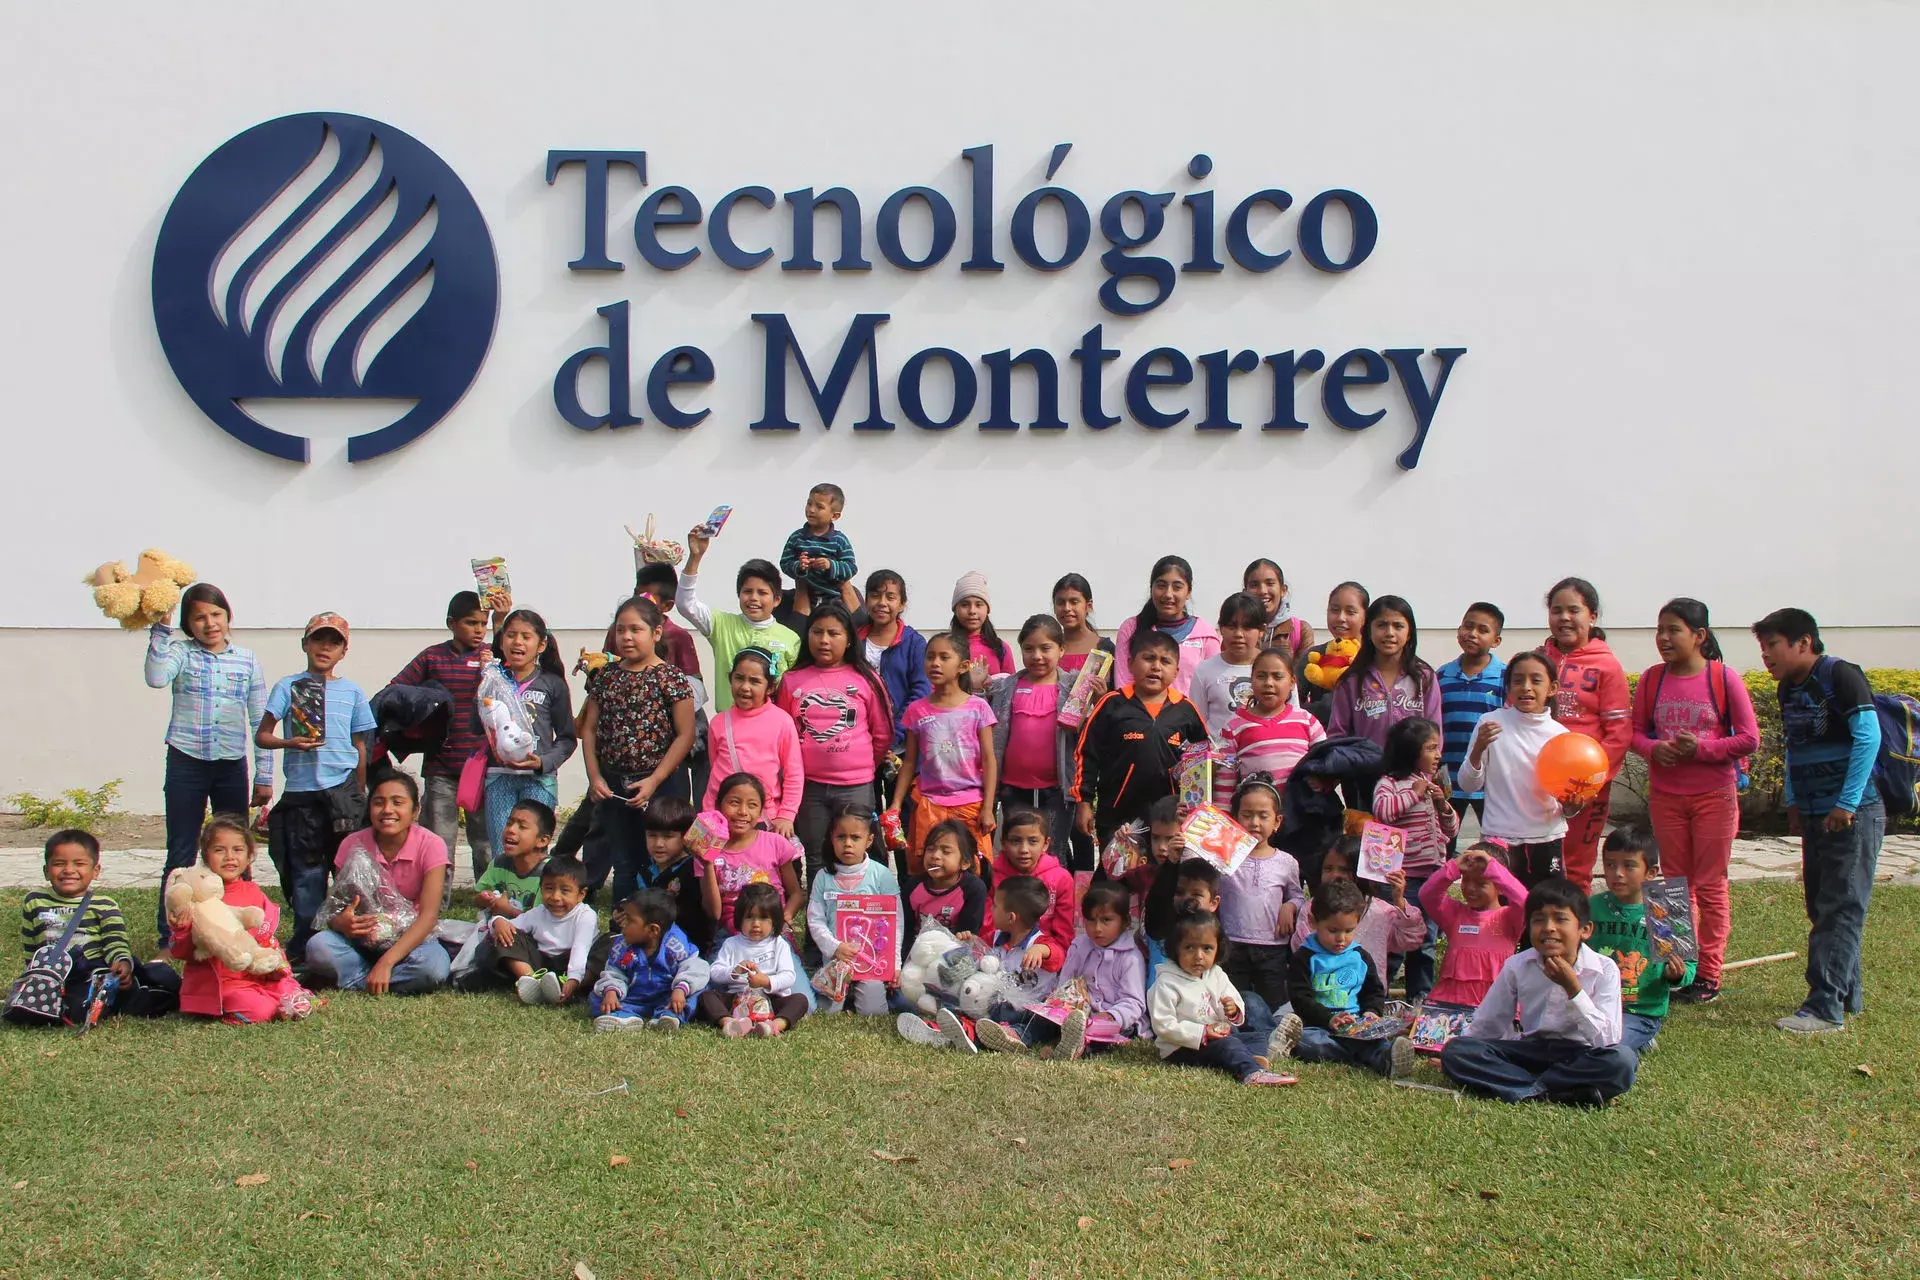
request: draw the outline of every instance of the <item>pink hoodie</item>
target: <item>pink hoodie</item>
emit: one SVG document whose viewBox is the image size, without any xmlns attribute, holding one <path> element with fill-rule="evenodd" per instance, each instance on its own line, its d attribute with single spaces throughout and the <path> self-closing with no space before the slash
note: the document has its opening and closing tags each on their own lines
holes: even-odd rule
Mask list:
<svg viewBox="0 0 1920 1280">
<path fill-rule="evenodd" d="M 1504 963 L 1513 957 L 1525 934 L 1525 888 L 1508 868 L 1497 860 L 1490 860 L 1486 878 L 1498 891 L 1504 905 L 1477 912 L 1449 894 L 1448 889 L 1461 878 L 1457 860 L 1448 860 L 1420 889 L 1419 900 L 1427 915 L 1439 925 L 1447 943 L 1438 981 L 1428 996 L 1434 1002 L 1477 1007 L 1483 1000 Z"/>
<path fill-rule="evenodd" d="M 1180 662 L 1174 685 L 1183 696 L 1190 696 L 1192 680 L 1200 662 L 1219 653 L 1221 648 L 1221 638 L 1214 626 L 1196 615 L 1192 615 L 1194 625 L 1184 641 L 1179 642 Z M 1130 666 L 1132 638 L 1138 628 L 1138 619 L 1136 615 L 1123 621 L 1115 634 L 1116 670 L 1110 684 L 1116 689 L 1131 684 Z"/>
<path fill-rule="evenodd" d="M 1041 854 L 1032 874 L 1043 882 L 1049 894 L 1049 907 L 1036 925 L 1049 946 L 1049 954 L 1042 968 L 1051 971 L 1059 970 L 1075 937 L 1075 884 L 1073 876 L 1052 853 Z M 992 883 L 996 885 L 1011 877 L 1024 874 L 1013 867 L 1003 851 L 992 863 Z"/>
<path fill-rule="evenodd" d="M 767 792 L 765 817 L 792 821 L 799 806 L 805 779 L 798 733 L 791 715 L 769 702 L 750 712 L 736 706 L 714 717 L 708 730 L 711 776 L 703 808 L 716 809 L 721 782 L 732 773 L 747 772 L 759 777 Z"/>
<path fill-rule="evenodd" d="M 801 754 L 806 780 L 833 786 L 857 786 L 872 783 L 892 746 L 893 719 L 883 693 L 851 666 L 833 668 L 797 667 L 785 674 L 778 695 L 778 706 L 795 719 Z"/>
</svg>

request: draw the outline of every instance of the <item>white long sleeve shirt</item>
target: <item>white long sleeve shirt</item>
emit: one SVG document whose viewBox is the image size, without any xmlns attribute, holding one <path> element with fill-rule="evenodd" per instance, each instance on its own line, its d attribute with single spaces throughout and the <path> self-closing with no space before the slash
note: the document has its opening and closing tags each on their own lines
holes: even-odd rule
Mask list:
<svg viewBox="0 0 1920 1280">
<path fill-rule="evenodd" d="M 584 978 L 592 945 L 599 936 L 597 913 L 583 902 L 572 908 L 565 916 L 556 917 L 541 903 L 509 921 L 516 931 L 532 935 L 539 950 L 547 954 L 568 953 L 566 980 L 578 982 Z"/>
<path fill-rule="evenodd" d="M 1244 1006 L 1240 994 L 1223 969 L 1217 965 L 1201 977 L 1196 978 L 1169 961 L 1158 965 L 1147 999 L 1149 1020 L 1159 1052 L 1163 1058 L 1182 1048 L 1197 1050 L 1204 1045 L 1206 1027 L 1212 1022 L 1227 1021 L 1237 1026 L 1244 1022 Z M 1230 999 L 1240 1016 L 1229 1018 L 1225 1006 Z"/>
<path fill-rule="evenodd" d="M 1458 773 L 1459 789 L 1466 793 L 1485 791 L 1485 805 L 1481 828 L 1485 835 L 1517 843 L 1539 843 L 1564 837 L 1568 825 L 1558 802 L 1540 787 L 1534 765 L 1547 741 L 1569 730 L 1546 713 L 1529 714 L 1505 706 L 1485 715 L 1480 723 L 1499 724 L 1502 733 L 1487 747 L 1478 769 L 1472 765 L 1472 751 Z"/>
<path fill-rule="evenodd" d="M 791 947 L 784 938 L 776 934 L 757 942 L 750 942 L 743 934 L 732 934 L 722 943 L 709 971 L 708 986 L 734 994 L 744 991 L 747 978 L 735 972 L 741 964 L 750 962 L 771 980 L 771 986 L 764 989 L 770 996 L 784 996 L 794 993 L 798 967 Z"/>
<path fill-rule="evenodd" d="M 1531 947 L 1507 960 L 1473 1017 L 1467 1034 L 1476 1038 L 1509 1039 L 1542 1036 L 1571 1040 L 1600 1048 L 1620 1043 L 1623 1023 L 1620 974 L 1614 961 L 1582 944 L 1573 965 L 1582 990 L 1571 999 L 1561 987 L 1546 976 L 1538 953 Z M 1517 1007 L 1520 1030 L 1513 1028 Z"/>
</svg>

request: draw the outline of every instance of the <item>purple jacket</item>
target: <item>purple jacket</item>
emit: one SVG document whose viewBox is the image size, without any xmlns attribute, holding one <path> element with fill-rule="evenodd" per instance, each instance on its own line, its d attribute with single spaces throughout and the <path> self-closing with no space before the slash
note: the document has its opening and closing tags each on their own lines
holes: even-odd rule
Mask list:
<svg viewBox="0 0 1920 1280">
<path fill-rule="evenodd" d="M 1339 681 L 1331 692 L 1327 729 L 1329 737 L 1353 736 L 1367 739 L 1384 748 L 1389 729 L 1403 719 L 1421 717 L 1442 725 L 1442 700 L 1435 673 L 1429 665 L 1418 679 L 1411 673 L 1403 674 L 1389 692 L 1375 672 L 1351 673 Z"/>
<path fill-rule="evenodd" d="M 1126 932 L 1109 947 L 1099 947 L 1085 934 L 1078 934 L 1069 946 L 1065 962 L 1058 976 L 1056 988 L 1077 977 L 1086 979 L 1095 1010 L 1110 1014 L 1124 1033 L 1139 1036 L 1150 1035 L 1146 1017 L 1145 960 L 1131 932 Z"/>
</svg>

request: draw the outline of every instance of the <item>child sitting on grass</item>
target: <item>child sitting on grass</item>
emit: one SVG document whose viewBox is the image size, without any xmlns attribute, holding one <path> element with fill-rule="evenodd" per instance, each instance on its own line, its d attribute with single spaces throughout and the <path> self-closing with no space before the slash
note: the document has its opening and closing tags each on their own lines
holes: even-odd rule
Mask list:
<svg viewBox="0 0 1920 1280">
<path fill-rule="evenodd" d="M 181 980 L 172 967 L 160 962 L 137 963 L 132 952 L 122 911 L 112 896 L 94 892 L 68 945 L 71 967 L 63 987 L 63 1008 L 67 1023 L 79 1026 L 85 1019 L 95 975 L 105 970 L 117 981 L 103 1011 L 158 1017 L 177 1008 Z M 91 833 L 72 828 L 57 831 L 45 842 L 43 869 L 49 888 L 29 890 L 23 902 L 21 936 L 25 959 L 30 960 L 37 949 L 57 942 L 100 873 L 99 843 Z"/>
<path fill-rule="evenodd" d="M 934 922 L 964 942 L 985 931 L 989 898 L 988 886 L 972 870 L 978 860 L 972 829 L 962 820 L 952 818 L 933 827 L 922 850 L 922 874 L 907 876 L 902 883 L 904 919 L 901 953 L 908 953 L 923 921 Z"/>
<path fill-rule="evenodd" d="M 891 896 L 898 905 L 901 901 L 900 887 L 891 868 L 869 856 L 875 819 L 870 807 L 843 801 L 832 810 L 828 834 L 828 848 L 833 863 L 816 874 L 807 906 L 807 932 L 826 961 L 838 960 L 851 964 L 859 954 L 859 947 L 854 941 L 838 941 L 839 902 L 842 896 Z M 882 1016 L 888 1009 L 887 983 L 869 979 L 849 982 L 842 1000 L 822 1002 L 822 1012 L 839 1012 L 848 1006 L 862 1016 Z M 901 933 L 900 908 L 897 904 L 893 937 L 897 944 Z"/>
<path fill-rule="evenodd" d="M 1653 946 L 1646 922 L 1644 881 L 1660 874 L 1660 850 L 1650 829 L 1635 826 L 1616 828 L 1606 836 L 1602 852 L 1602 869 L 1607 888 L 1589 899 L 1595 949 L 1613 960 L 1620 973 L 1623 1016 L 1621 1043 L 1641 1055 L 1651 1047 L 1669 1009 L 1671 993 L 1694 979 L 1694 965 L 1676 957 L 1662 961 Z"/>
<path fill-rule="evenodd" d="M 541 800 L 525 799 L 515 802 L 500 835 L 501 853 L 475 884 L 475 902 L 480 911 L 479 924 L 484 927 L 492 917 L 515 918 L 533 907 L 539 896 L 542 871 L 556 826 L 555 812 Z"/>
<path fill-rule="evenodd" d="M 180 1012 L 238 1024 L 305 1019 L 312 1012 L 312 996 L 286 967 L 267 975 L 234 971 L 217 958 L 196 959 L 191 912 L 169 917 L 171 954 L 185 962 L 179 997 Z M 223 903 L 234 909 L 249 934 L 261 944 L 274 946 L 280 911 L 248 876 L 257 850 L 250 825 L 245 816 L 216 814 L 205 823 L 200 838 L 200 861 L 223 881 Z"/>
<path fill-rule="evenodd" d="M 734 931 L 722 943 L 709 971 L 709 984 L 698 1000 L 699 1014 L 729 1038 L 782 1035 L 805 1016 L 808 1006 L 805 996 L 796 992 L 799 966 L 789 943 L 780 933 L 783 915 L 780 893 L 770 884 L 761 882 L 743 886 L 735 900 Z"/>
<path fill-rule="evenodd" d="M 1368 900 L 1352 880 L 1324 882 L 1311 904 L 1312 935 L 1292 955 L 1289 965 L 1292 1012 L 1279 1020 L 1268 1043 L 1270 1063 L 1291 1055 L 1308 1062 L 1335 1062 L 1363 1067 L 1385 1077 L 1400 1078 L 1410 1073 L 1414 1059 L 1411 1040 L 1403 1034 L 1390 1039 L 1356 1039 L 1342 1034 L 1355 1026 L 1365 1014 L 1384 1015 L 1385 985 L 1355 941 Z"/>
<path fill-rule="evenodd" d="M 676 901 L 675 924 L 699 953 L 707 954 L 713 942 L 714 924 L 707 914 L 704 891 L 696 858 L 687 847 L 686 838 L 696 817 L 691 804 L 678 796 L 662 796 L 651 800 L 643 814 L 647 859 L 637 864 L 639 889 L 663 891 Z"/>
<path fill-rule="evenodd" d="M 1048 897 L 1047 909 L 1036 923 L 1048 952 L 1042 966 L 1055 972 L 1060 968 L 1075 934 L 1075 886 L 1073 876 L 1053 854 L 1049 819 L 1037 809 L 1010 804 L 1005 811 L 999 830 L 1001 849 L 991 868 L 995 885 L 1017 876 L 1032 876 L 1044 884 Z"/>
<path fill-rule="evenodd" d="M 1310 875 L 1310 892 L 1316 896 L 1329 883 L 1345 881 L 1354 883 L 1368 899 L 1356 935 L 1356 944 L 1366 955 L 1382 985 L 1386 986 L 1388 955 L 1415 949 L 1425 942 L 1426 922 L 1420 910 L 1405 899 L 1405 873 L 1395 870 L 1384 883 L 1358 881 L 1355 874 L 1359 863 L 1359 837 L 1344 837 L 1322 855 L 1317 872 Z M 1305 943 L 1310 931 L 1310 914 L 1303 914 L 1291 940 L 1296 950 Z"/>
<path fill-rule="evenodd" d="M 1438 924 L 1448 943 L 1437 982 L 1428 995 L 1427 1006 L 1443 1005 L 1471 1011 L 1481 1003 L 1504 964 L 1515 953 L 1525 933 L 1524 907 L 1526 890 L 1501 859 L 1504 849 L 1495 841 L 1480 841 L 1448 862 L 1421 886 L 1418 897 L 1427 916 Z M 1449 890 L 1457 880 L 1461 898 L 1450 897 Z"/>
<path fill-rule="evenodd" d="M 1058 970 L 1045 967 L 1051 948 L 1038 923 L 1049 907 L 1048 889 L 1036 876 L 1016 875 L 997 883 L 993 892 L 993 933 L 991 943 L 979 959 L 983 970 L 1000 974 L 1004 985 L 988 1014 L 1000 1011 L 1009 1016 L 1053 991 Z M 896 1026 L 904 1038 L 933 1047 L 945 1044 L 967 1053 L 977 1053 L 974 1021 L 945 1006 L 938 1009 L 934 1020 L 937 1032 L 912 1012 L 897 1018 Z M 923 1031 L 917 1032 L 911 1023 L 920 1021 Z"/>
<path fill-rule="evenodd" d="M 1567 1105 L 1600 1106 L 1631 1088 L 1637 1068 L 1637 1054 L 1620 1043 L 1622 1020 L 1620 975 L 1614 962 L 1585 945 L 1593 932 L 1588 895 L 1564 877 L 1553 876 L 1536 885 L 1528 894 L 1526 910 L 1532 947 L 1507 960 L 1465 1034 L 1448 1041 L 1441 1054 L 1442 1072 L 1469 1092 L 1513 1103 L 1538 1098 Z M 1519 1030 L 1513 1029 L 1517 1007 Z"/>
<path fill-rule="evenodd" d="M 1147 997 L 1149 1021 L 1162 1059 L 1172 1065 L 1206 1067 L 1228 1073 L 1247 1086 L 1297 1084 L 1296 1078 L 1267 1071 L 1234 1030 L 1245 1019 L 1239 993 L 1215 961 L 1226 944 L 1218 917 L 1209 911 L 1187 910 L 1174 917 L 1166 943 L 1172 958 L 1159 966 Z"/>
<path fill-rule="evenodd" d="M 490 923 L 463 988 L 473 991 L 511 981 L 521 1002 L 529 1005 L 565 1003 L 575 995 L 585 978 L 590 955 L 598 935 L 598 914 L 584 902 L 588 875 L 582 862 L 550 860 L 541 873 L 540 904 L 513 918 L 497 917 Z"/>
<path fill-rule="evenodd" d="M 601 973 L 593 988 L 595 1032 L 618 1032 L 650 1027 L 669 1032 L 679 1029 L 690 1016 L 689 1003 L 707 987 L 709 967 L 677 922 L 676 898 L 661 889 L 647 889 L 620 903 L 612 914 L 615 933 Z"/>
<path fill-rule="evenodd" d="M 1142 955 L 1128 927 L 1128 891 L 1120 882 L 1108 880 L 1091 883 L 1081 901 L 1086 932 L 1072 940 L 1051 999 L 1038 1004 L 1002 1003 L 989 1011 L 989 1019 L 976 1023 L 976 1042 L 988 1051 L 1020 1053 L 1033 1046 L 1052 1046 L 1051 1055 L 1055 1060 L 1070 1060 L 1126 1042 L 1141 1031 L 1145 1013 L 1145 988 Z M 1061 994 L 1083 982 L 1085 1001 L 1062 1002 Z"/>
</svg>

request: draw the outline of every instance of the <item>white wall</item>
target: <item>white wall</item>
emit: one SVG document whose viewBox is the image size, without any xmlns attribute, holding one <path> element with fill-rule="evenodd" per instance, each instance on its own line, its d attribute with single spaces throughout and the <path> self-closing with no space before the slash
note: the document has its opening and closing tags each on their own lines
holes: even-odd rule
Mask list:
<svg viewBox="0 0 1920 1280">
<path fill-rule="evenodd" d="M 738 506 L 717 561 L 776 552 L 816 478 L 841 482 L 861 563 L 905 571 L 922 625 L 937 621 L 960 571 L 987 568 L 1003 622 L 1045 606 L 1047 584 L 1069 568 L 1093 578 L 1107 626 L 1138 606 L 1149 562 L 1176 549 L 1198 565 L 1197 600 L 1209 612 L 1255 554 L 1282 560 L 1308 617 L 1342 577 L 1410 596 L 1430 630 L 1481 596 L 1531 619 L 1549 582 L 1579 572 L 1599 583 L 1614 626 L 1645 625 L 1667 595 L 1697 594 L 1729 625 L 1792 601 L 1834 626 L 1920 625 L 1920 584 L 1907 572 L 1908 347 L 1920 313 L 1920 248 L 1904 216 L 1920 196 L 1913 6 L 1191 3 L 917 5 L 580 3 L 560 11 L 499 1 L 264 7 L 219 1 L 98 13 L 9 0 L 0 65 L 0 140 L 16 178 L 0 220 L 10 257 L 0 336 L 8 440 L 0 520 L 15 563 L 0 627 L 89 628 L 100 622 L 77 578 L 96 563 L 162 545 L 229 590 L 242 628 L 284 628 L 329 607 L 364 629 L 433 627 L 473 555 L 507 555 L 522 599 L 567 628 L 598 627 L 630 568 L 622 526 L 655 511 L 681 529 L 721 500 Z M 465 400 L 437 429 L 397 454 L 353 467 L 322 443 L 304 469 L 251 452 L 207 423 L 172 379 L 154 335 L 148 286 L 154 237 L 174 193 L 201 159 L 232 135 L 278 114 L 321 109 L 362 113 L 407 129 L 459 171 L 489 220 L 502 272 L 501 316 L 489 359 Z M 759 310 L 787 313 L 820 363 L 858 311 L 882 311 L 885 374 L 922 346 L 1055 351 L 1073 420 L 1071 347 L 1095 321 L 1124 353 L 1104 383 L 1112 405 L 1131 358 L 1146 351 L 1465 345 L 1417 471 L 1393 465 L 1412 430 L 1398 394 L 1355 393 L 1390 410 L 1369 432 L 1335 430 L 1302 383 L 1303 434 L 1113 430 L 856 434 L 857 387 L 833 432 L 749 433 L 761 401 Z M 1042 276 L 1012 257 L 1006 223 L 1059 141 L 1075 144 L 1057 179 L 1094 207 L 1121 189 L 1218 192 L 1220 215 L 1255 188 L 1358 190 L 1380 215 L 1379 248 L 1355 272 L 1183 275 L 1166 305 L 1129 321 L 1098 306 L 1100 234 L 1076 268 Z M 650 270 L 622 234 L 644 192 L 616 178 L 610 250 L 630 265 L 619 275 L 568 272 L 582 233 L 578 172 L 543 181 L 549 148 L 645 149 L 652 183 L 690 186 L 708 204 L 738 185 L 853 187 L 865 206 L 871 273 L 729 272 L 707 255 L 677 274 Z M 720 365 L 699 429 L 578 433 L 554 414 L 550 382 L 564 357 L 601 336 L 595 306 L 632 301 L 637 379 L 666 346 L 697 343 Z M 945 190 L 960 212 L 960 245 L 939 268 L 908 274 L 878 258 L 871 221 L 888 193 L 921 182 Z M 997 146 L 1000 275 L 961 273 L 969 225 L 963 147 Z M 1254 425 L 1267 416 L 1264 374 L 1236 380 L 1235 415 Z M 40 685 L 79 706 L 94 674 L 59 665 Z M 1186 227 L 1176 203 L 1160 245 L 1179 261 Z M 781 212 L 742 220 L 786 248 Z M 1216 164 L 1204 183 L 1184 171 L 1199 150 Z M 1160 398 L 1198 407 L 1198 386 Z M 1290 218 L 1262 242 L 1291 244 Z"/>
</svg>

